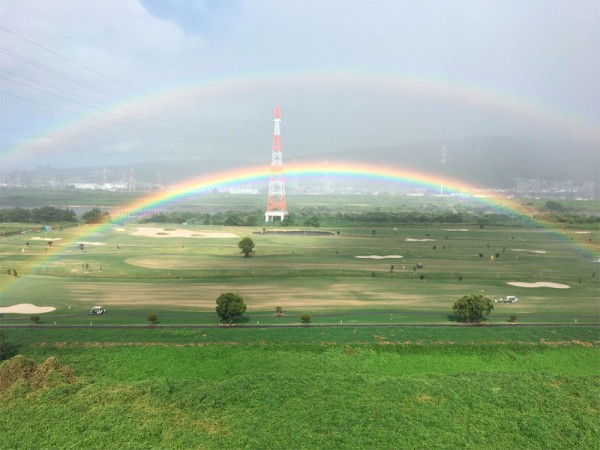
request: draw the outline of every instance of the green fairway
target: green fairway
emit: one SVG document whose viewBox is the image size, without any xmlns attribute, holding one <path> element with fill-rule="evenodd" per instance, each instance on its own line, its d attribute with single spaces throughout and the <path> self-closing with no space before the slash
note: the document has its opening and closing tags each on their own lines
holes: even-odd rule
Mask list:
<svg viewBox="0 0 600 450">
<path fill-rule="evenodd" d="M 245 299 L 249 309 L 240 324 L 297 324 L 302 313 L 312 313 L 315 324 L 364 323 L 448 323 L 452 302 L 466 294 L 481 293 L 493 299 L 513 295 L 520 299 L 514 304 L 497 303 L 488 320 L 492 323 L 505 323 L 510 315 L 516 315 L 519 323 L 598 323 L 599 264 L 593 255 L 600 237 L 598 230 L 562 232 L 541 228 L 514 227 L 432 226 L 427 227 L 319 229 L 332 234 L 323 236 L 283 234 L 290 229 L 274 228 L 279 234 L 264 234 L 257 228 L 150 224 L 130 224 L 91 229 L 83 226 L 43 233 L 3 237 L 0 259 L 1 308 L 21 304 L 54 307 L 55 311 L 42 315 L 45 324 L 90 324 L 89 309 L 100 304 L 110 311 L 106 317 L 93 317 L 95 323 L 143 325 L 149 312 L 158 313 L 160 325 L 216 323 L 215 300 L 222 292 L 236 292 Z M 249 235 L 256 243 L 254 256 L 245 259 L 237 247 L 237 241 Z M 1 323 L 16 324 L 27 322 L 31 313 L 2 315 Z M 284 316 L 274 317 L 275 306 L 283 307 Z M 16 269 L 18 277 L 7 274 Z"/>
</svg>

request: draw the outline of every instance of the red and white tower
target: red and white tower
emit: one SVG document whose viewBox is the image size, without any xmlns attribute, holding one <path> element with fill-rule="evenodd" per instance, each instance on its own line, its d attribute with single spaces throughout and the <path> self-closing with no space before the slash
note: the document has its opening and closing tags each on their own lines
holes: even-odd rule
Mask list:
<svg viewBox="0 0 600 450">
<path fill-rule="evenodd" d="M 280 125 L 281 119 L 281 111 L 279 105 L 276 105 L 274 112 L 274 129 L 272 153 L 271 170 L 269 189 L 267 210 L 265 214 L 265 222 L 273 222 L 277 217 L 282 222 L 287 214 L 283 170 L 283 163 L 281 147 Z"/>
</svg>

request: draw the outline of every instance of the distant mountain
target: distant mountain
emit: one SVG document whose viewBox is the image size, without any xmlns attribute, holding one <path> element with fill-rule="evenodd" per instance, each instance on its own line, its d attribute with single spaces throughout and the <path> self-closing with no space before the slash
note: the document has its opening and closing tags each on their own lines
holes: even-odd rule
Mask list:
<svg viewBox="0 0 600 450">
<path fill-rule="evenodd" d="M 493 137 L 409 143 L 395 146 L 375 148 L 359 148 L 320 154 L 319 158 L 325 160 L 343 160 L 396 165 L 402 167 L 459 179 L 483 186 L 498 188 L 513 188 L 518 179 L 537 179 L 549 181 L 560 181 L 571 180 L 577 183 L 588 181 L 594 181 L 598 184 L 600 180 L 600 149 L 592 144 L 572 141 L 549 139 Z M 305 159 L 298 157 L 298 161 Z"/>
<path fill-rule="evenodd" d="M 393 146 L 349 149 L 313 155 L 294 155 L 284 150 L 284 165 L 292 162 L 321 161 L 348 161 L 395 166 L 462 180 L 476 185 L 494 188 L 514 188 L 518 180 L 572 181 L 576 184 L 593 181 L 600 186 L 600 149 L 592 144 L 565 140 L 530 138 L 486 137 L 407 143 Z M 173 184 L 212 173 L 237 168 L 270 164 L 270 152 L 268 148 L 264 154 L 246 160 L 218 158 L 177 161 L 148 161 L 134 164 L 134 174 L 137 185 L 148 187 Z M 51 182 L 62 185 L 78 183 L 129 183 L 130 165 L 73 168 L 65 169 L 42 167 L 33 170 L 4 175 L 4 181 L 10 184 Z"/>
</svg>

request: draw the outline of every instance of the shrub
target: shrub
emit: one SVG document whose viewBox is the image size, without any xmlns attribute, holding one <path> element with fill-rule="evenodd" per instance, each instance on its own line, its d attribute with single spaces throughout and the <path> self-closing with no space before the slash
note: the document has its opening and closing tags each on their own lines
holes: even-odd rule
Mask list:
<svg viewBox="0 0 600 450">
<path fill-rule="evenodd" d="M 17 350 L 15 345 L 10 342 L 2 332 L 0 332 L 0 361 L 8 359 L 14 356 Z"/>
<path fill-rule="evenodd" d="M 40 323 L 41 319 L 39 315 L 32 315 L 30 318 L 30 320 L 36 324 L 38 324 Z"/>
<path fill-rule="evenodd" d="M 306 313 L 300 316 L 301 321 L 304 325 L 308 325 L 311 323 L 312 317 L 310 314 Z"/>
</svg>

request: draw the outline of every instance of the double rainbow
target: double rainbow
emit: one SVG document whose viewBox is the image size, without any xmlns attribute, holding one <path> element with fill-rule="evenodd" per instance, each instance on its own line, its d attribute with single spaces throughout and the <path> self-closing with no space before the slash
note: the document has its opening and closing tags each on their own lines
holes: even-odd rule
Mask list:
<svg viewBox="0 0 600 450">
<path fill-rule="evenodd" d="M 397 96 L 407 94 L 426 99 L 471 107 L 480 113 L 499 113 L 525 123 L 540 124 L 573 137 L 598 143 L 599 129 L 597 118 L 585 116 L 572 111 L 492 88 L 446 81 L 429 77 L 403 74 L 367 73 L 348 70 L 303 70 L 295 72 L 237 74 L 190 80 L 174 85 L 163 86 L 151 92 L 137 93 L 124 101 L 119 101 L 104 107 L 102 112 L 92 115 L 69 115 L 40 129 L 30 131 L 28 135 L 23 136 L 9 148 L 2 148 L 3 165 L 8 168 L 14 166 L 39 154 L 47 153 L 52 148 L 60 148 L 62 152 L 78 139 L 86 137 L 100 127 L 106 127 L 108 122 L 115 122 L 115 116 L 144 117 L 151 111 L 159 111 L 177 105 L 189 105 L 190 99 L 207 110 L 213 106 L 232 103 L 229 97 L 261 92 L 277 92 L 283 102 L 286 92 L 304 92 L 313 89 L 347 89 L 351 92 L 368 92 L 384 94 L 393 102 L 399 101 Z M 184 131 L 182 136 L 189 135 L 191 140 L 197 138 Z M 217 121 L 219 117 L 212 117 L 210 122 Z"/>
</svg>

